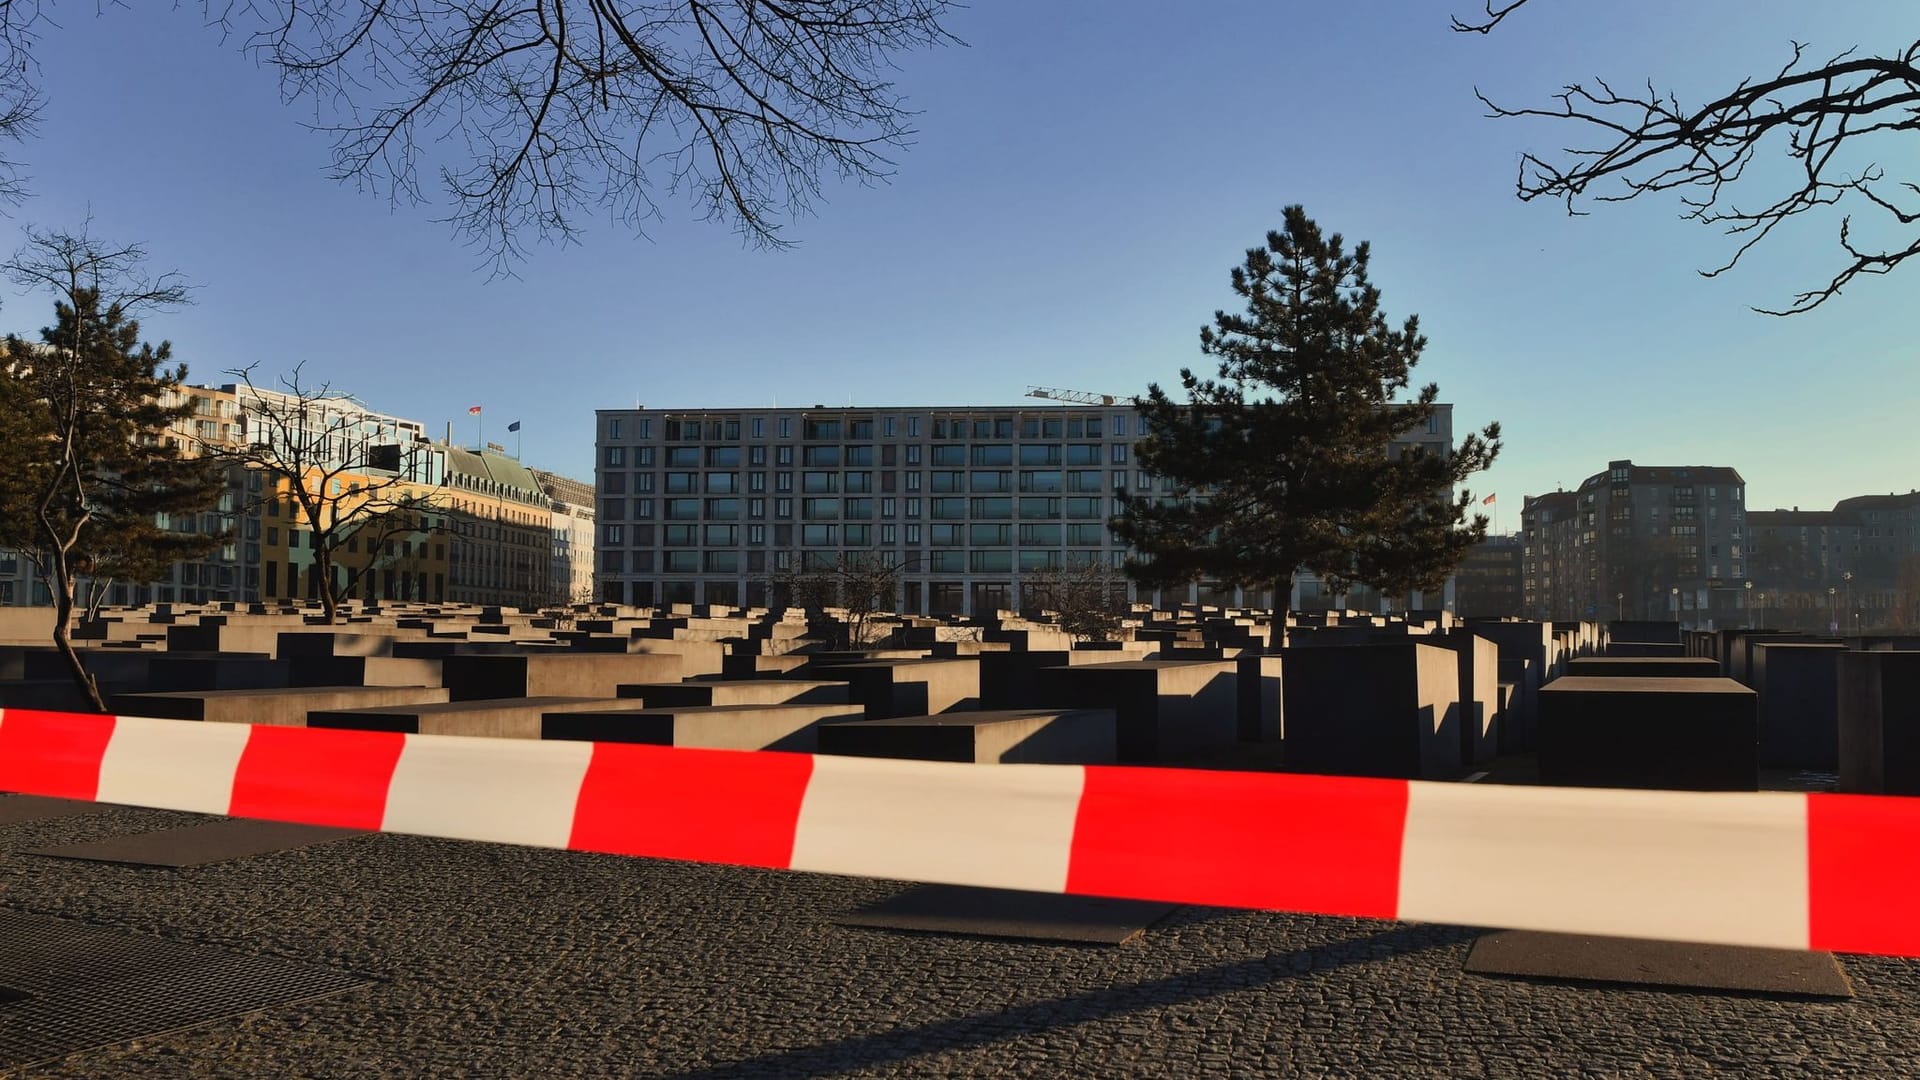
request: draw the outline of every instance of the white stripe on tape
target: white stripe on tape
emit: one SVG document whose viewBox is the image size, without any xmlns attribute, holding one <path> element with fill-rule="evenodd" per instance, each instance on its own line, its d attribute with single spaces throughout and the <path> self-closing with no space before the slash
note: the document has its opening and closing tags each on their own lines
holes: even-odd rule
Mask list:
<svg viewBox="0 0 1920 1080">
<path fill-rule="evenodd" d="M 571 835 L 575 808 L 593 748 L 592 743 L 562 740 L 538 742 L 498 738 L 408 735 L 396 766 L 388 793 L 381 829 L 388 831 L 545 847 L 565 847 Z"/>
<path fill-rule="evenodd" d="M 101 763 L 97 799 L 104 802 L 222 815 L 229 811 L 237 766 L 253 729 L 246 725 L 117 717 Z"/>
<path fill-rule="evenodd" d="M 1404 834 L 1399 914 L 1402 919 L 1694 941 L 1806 948 L 1808 929 L 1807 835 L 1804 796 L 1508 787 L 1413 782 Z"/>
<path fill-rule="evenodd" d="M 992 765 L 923 762 L 820 755 L 816 757 L 800 812 L 791 867 L 800 870 L 1056 892 L 1064 890 L 1084 770 L 1076 766 Z"/>
</svg>

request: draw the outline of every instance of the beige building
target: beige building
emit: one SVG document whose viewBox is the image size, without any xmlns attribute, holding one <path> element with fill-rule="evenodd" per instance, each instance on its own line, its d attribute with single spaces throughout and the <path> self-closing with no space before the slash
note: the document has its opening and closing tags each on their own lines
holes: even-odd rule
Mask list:
<svg viewBox="0 0 1920 1080">
<path fill-rule="evenodd" d="M 549 581 L 553 602 L 582 602 L 594 599 L 595 502 L 593 485 L 534 468 L 533 473 L 550 502 L 552 547 Z"/>
</svg>

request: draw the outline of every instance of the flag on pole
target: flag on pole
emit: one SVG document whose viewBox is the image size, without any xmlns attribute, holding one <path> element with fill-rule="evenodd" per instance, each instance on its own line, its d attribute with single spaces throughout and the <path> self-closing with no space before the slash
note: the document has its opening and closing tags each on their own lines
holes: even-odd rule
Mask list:
<svg viewBox="0 0 1920 1080">
<path fill-rule="evenodd" d="M 1490 494 L 1482 501 L 1482 505 L 1486 505 L 1495 504 L 1497 496 L 1494 494 Z"/>
<path fill-rule="evenodd" d="M 469 408 L 468 412 L 471 415 L 477 415 L 482 413 L 482 407 L 478 405 Z"/>
<path fill-rule="evenodd" d="M 518 421 L 514 421 L 508 425 L 506 430 L 509 432 L 518 432 L 521 427 L 521 423 Z"/>
</svg>

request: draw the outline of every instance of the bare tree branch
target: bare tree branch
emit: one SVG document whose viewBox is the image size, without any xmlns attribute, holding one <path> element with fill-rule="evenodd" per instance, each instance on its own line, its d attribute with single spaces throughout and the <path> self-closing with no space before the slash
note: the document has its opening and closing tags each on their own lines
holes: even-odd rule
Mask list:
<svg viewBox="0 0 1920 1080">
<path fill-rule="evenodd" d="M 1750 78 L 1705 104 L 1687 105 L 1651 84 L 1623 93 L 1601 78 L 1564 87 L 1551 107 L 1509 108 L 1475 92 L 1494 118 L 1532 117 L 1571 123 L 1595 136 L 1592 143 L 1566 147 L 1552 160 L 1530 152 L 1522 156 L 1515 188 L 1520 199 L 1557 198 L 1571 215 L 1583 214 L 1582 201 L 1609 203 L 1675 191 L 1683 207 L 1682 218 L 1718 227 L 1739 241 L 1728 259 L 1700 273 L 1711 279 L 1730 270 L 1788 219 L 1842 203 L 1873 214 L 1884 231 L 1913 237 L 1870 243 L 1859 239 L 1854 213 L 1842 214 L 1838 242 L 1847 259 L 1825 284 L 1796 294 L 1788 305 L 1754 310 L 1780 316 L 1806 312 L 1832 298 L 1861 275 L 1886 274 L 1920 251 L 1920 188 L 1911 182 L 1889 182 L 1876 158 L 1901 154 L 1920 130 L 1920 41 L 1879 56 L 1855 56 L 1851 49 L 1819 64 L 1806 60 L 1806 45 L 1795 42 L 1786 61 L 1767 78 Z M 1792 181 L 1758 201 L 1736 198 L 1736 192 L 1771 182 L 1746 173 L 1759 154 L 1779 151 L 1795 164 Z M 1487 1 L 1485 22 L 1454 21 L 1454 29 L 1486 33 L 1529 0 Z"/>
</svg>

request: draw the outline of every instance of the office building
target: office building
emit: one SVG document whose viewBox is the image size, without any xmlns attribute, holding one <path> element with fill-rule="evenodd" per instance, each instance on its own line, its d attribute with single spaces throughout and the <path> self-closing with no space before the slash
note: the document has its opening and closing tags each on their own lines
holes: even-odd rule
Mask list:
<svg viewBox="0 0 1920 1080">
<path fill-rule="evenodd" d="M 1143 423 L 1132 408 L 1052 404 L 1032 406 L 926 408 L 608 409 L 597 413 L 596 469 L 599 597 L 643 606 L 677 603 L 764 604 L 769 576 L 799 564 L 865 552 L 901 567 L 897 611 L 931 614 L 985 614 L 1018 606 L 1020 576 L 1042 568 L 1098 561 L 1118 566 L 1127 553 L 1106 528 L 1122 493 L 1172 492 L 1172 482 L 1142 472 L 1133 454 Z M 1134 593 L 1136 601 L 1268 606 L 1269 596 L 1203 582 L 1182 591 Z M 1443 405 L 1429 427 L 1402 439 L 1444 452 L 1451 447 L 1451 407 Z M 1306 575 L 1296 580 L 1292 607 L 1322 608 L 1344 600 Z M 1451 598 L 1447 595 L 1414 599 L 1416 606 L 1440 607 Z"/>
</svg>

